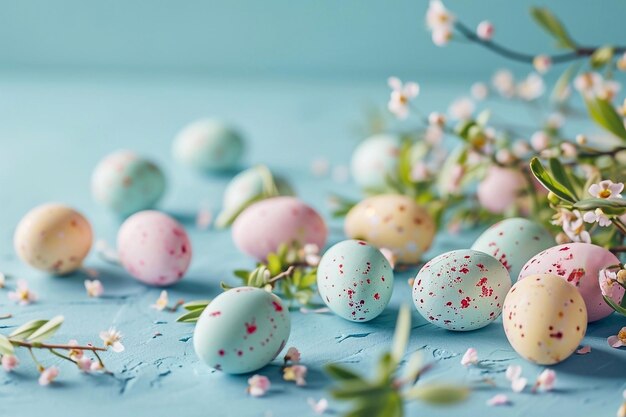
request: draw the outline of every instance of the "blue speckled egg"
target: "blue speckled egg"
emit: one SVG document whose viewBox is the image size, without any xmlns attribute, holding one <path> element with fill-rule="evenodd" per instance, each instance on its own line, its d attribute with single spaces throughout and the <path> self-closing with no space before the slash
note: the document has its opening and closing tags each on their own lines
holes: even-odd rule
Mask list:
<svg viewBox="0 0 626 417">
<path fill-rule="evenodd" d="M 392 295 L 394 277 L 392 268 L 387 260 L 379 250 L 363 241 L 355 240 L 346 240 L 336 244 L 325 252 L 319 264 L 317 274 L 318 289 L 323 300 L 330 309 L 338 315 L 348 320 L 364 322 L 374 319 L 385 309 Z"/>
<path fill-rule="evenodd" d="M 386 184 L 386 175 L 395 175 L 400 148 L 400 140 L 395 136 L 384 134 L 379 134 L 368 138 L 359 144 L 352 154 L 351 165 L 351 173 L 356 183 L 362 188 L 375 189 L 383 188 Z"/>
<path fill-rule="evenodd" d="M 242 157 L 244 149 L 244 140 L 237 130 L 219 121 L 211 119 L 203 119 L 192 123 L 185 127 L 175 138 L 173 146 L 174 158 L 184 165 L 201 172 L 222 171 L 235 168 L 239 163 Z"/>
<path fill-rule="evenodd" d="M 555 241 L 551 234 L 542 226 L 532 221 L 522 218 L 509 218 L 495 224 L 480 235 L 471 248 L 488 254 L 499 260 L 507 269 L 513 282 L 516 281 L 521 269 L 527 261 L 540 252 L 555 245 Z"/>
<path fill-rule="evenodd" d="M 92 176 L 91 188 L 94 198 L 97 202 L 122 216 L 126 216 L 136 212 L 154 207 L 164 194 L 166 187 L 166 181 L 163 173 L 156 164 L 135 154 L 131 151 L 121 150 L 107 156 L 98 164 Z"/>
<path fill-rule="evenodd" d="M 195 328 L 193 339 L 195 352 L 202 361 L 212 368 L 231 374 L 247 373 L 260 369 L 277 357 L 286 344 L 289 337 L 291 328 L 289 312 L 279 297 L 262 289 L 250 287 L 238 287 L 227 291 L 216 297 L 201 314 Z"/>
<path fill-rule="evenodd" d="M 500 315 L 505 297 L 511 286 L 511 280 L 506 269 L 498 260 L 487 254 L 473 250 L 466 249 L 453 251 L 442 254 L 425 264 L 415 277 L 413 288 L 413 300 L 418 311 L 425 319 L 438 326 L 449 330 L 466 331 L 477 329 L 486 326 Z"/>
</svg>

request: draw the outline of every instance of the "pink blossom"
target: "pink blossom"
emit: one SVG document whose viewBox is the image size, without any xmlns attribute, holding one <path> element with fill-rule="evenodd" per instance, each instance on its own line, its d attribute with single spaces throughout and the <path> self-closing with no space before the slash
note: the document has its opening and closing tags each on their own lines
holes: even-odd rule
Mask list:
<svg viewBox="0 0 626 417">
<path fill-rule="evenodd" d="M 90 371 L 93 372 L 100 371 L 104 369 L 102 365 L 99 361 L 93 361 L 90 366 Z"/>
<path fill-rule="evenodd" d="M 446 121 L 445 116 L 444 114 L 437 112 L 431 112 L 428 117 L 428 121 L 430 125 L 440 126 L 444 126 Z"/>
<path fill-rule="evenodd" d="M 617 273 L 613 271 L 606 269 L 602 269 L 599 273 L 599 283 L 602 294 L 608 298 L 615 299 L 615 296 L 618 294 L 620 286 L 616 284 L 617 278 Z"/>
<path fill-rule="evenodd" d="M 430 174 L 429 170 L 426 164 L 421 161 L 417 161 L 412 167 L 410 173 L 410 177 L 412 181 L 418 182 L 426 180 Z"/>
<path fill-rule="evenodd" d="M 93 364 L 91 359 L 85 356 L 84 356 L 77 360 L 77 365 L 80 370 L 84 372 L 90 372 Z"/>
<path fill-rule="evenodd" d="M 264 396 L 269 389 L 271 385 L 270 381 L 266 376 L 258 375 L 254 375 L 247 380 L 249 385 L 247 391 L 251 396 L 255 397 L 259 397 Z"/>
<path fill-rule="evenodd" d="M 522 377 L 521 378 L 522 371 L 521 366 L 517 365 L 510 365 L 506 371 L 506 377 L 511 383 L 511 387 L 514 392 L 519 392 L 523 391 L 527 384 L 527 379 Z"/>
<path fill-rule="evenodd" d="M 550 138 L 548 134 L 543 131 L 537 131 L 531 136 L 530 141 L 532 148 L 536 151 L 541 151 L 545 149 L 549 146 L 550 142 Z"/>
<path fill-rule="evenodd" d="M 569 211 L 565 209 L 561 209 L 560 216 L 564 233 L 574 242 L 578 242 L 591 243 L 591 238 L 589 232 L 585 230 L 583 218 L 579 210 Z"/>
<path fill-rule="evenodd" d="M 307 398 L 307 402 L 315 414 L 321 415 L 322 414 L 327 410 L 328 406 L 328 402 L 326 398 L 322 398 L 318 401 L 316 401 L 312 398 Z"/>
<path fill-rule="evenodd" d="M 475 100 L 480 101 L 484 100 L 488 96 L 489 92 L 488 88 L 486 84 L 481 82 L 477 82 L 471 85 L 470 92 L 472 96 Z"/>
<path fill-rule="evenodd" d="M 419 93 L 419 85 L 414 82 L 401 83 L 403 82 L 397 77 L 390 77 L 388 80 L 388 85 L 392 90 L 388 104 L 388 110 L 399 119 L 404 119 L 408 117 L 409 111 L 409 104 Z"/>
<path fill-rule="evenodd" d="M 515 93 L 515 80 L 512 73 L 508 70 L 498 70 L 492 78 L 492 84 L 498 93 L 504 97 L 508 98 L 512 97 Z"/>
<path fill-rule="evenodd" d="M 100 280 L 85 280 L 84 283 L 85 288 L 88 296 L 90 297 L 94 297 L 96 298 L 102 296 L 104 292 L 104 288 Z"/>
<path fill-rule="evenodd" d="M 508 398 L 505 394 L 498 394 L 486 401 L 487 405 L 492 406 L 508 405 L 510 402 Z"/>
<path fill-rule="evenodd" d="M 488 41 L 492 39 L 494 32 L 494 27 L 492 23 L 488 21 L 484 21 L 480 22 L 476 30 L 476 34 L 480 39 Z"/>
<path fill-rule="evenodd" d="M 13 371 L 19 364 L 19 360 L 18 359 L 15 355 L 10 354 L 6 354 L 2 356 L 1 360 L 1 364 L 4 371 L 9 372 Z"/>
<path fill-rule="evenodd" d="M 468 348 L 466 352 L 464 354 L 461 360 L 461 364 L 466 367 L 472 365 L 474 365 L 478 363 L 478 357 L 477 352 L 475 348 Z"/>
<path fill-rule="evenodd" d="M 449 28 L 443 27 L 445 28 L 440 28 L 433 30 L 432 34 L 432 38 L 433 44 L 437 46 L 442 47 L 448 44 L 448 43 L 452 38 L 452 33 Z"/>
<path fill-rule="evenodd" d="M 439 0 L 430 0 L 426 15 L 426 23 L 429 29 L 434 31 L 444 29 L 450 29 L 450 28 L 454 22 L 454 17 L 445 7 L 443 3 Z"/>
<path fill-rule="evenodd" d="M 591 352 L 591 347 L 587 345 L 578 349 L 575 353 L 579 355 L 583 355 L 587 354 Z"/>
<path fill-rule="evenodd" d="M 517 85 L 516 90 L 518 96 L 522 99 L 527 101 L 531 101 L 536 99 L 540 97 L 545 91 L 545 85 L 543 79 L 539 75 L 535 73 L 531 73 L 523 80 Z"/>
<path fill-rule="evenodd" d="M 608 345 L 614 348 L 619 348 L 623 346 L 626 346 L 626 327 L 622 327 L 618 333 L 619 334 L 610 336 L 607 339 Z"/>
<path fill-rule="evenodd" d="M 69 357 L 74 360 L 77 361 L 77 360 L 82 358 L 83 356 L 83 351 L 79 349 L 71 349 L 69 352 Z M 68 341 L 68 346 L 78 346 L 78 344 L 77 340 L 73 339 Z"/>
<path fill-rule="evenodd" d="M 213 214 L 211 210 L 205 206 L 201 206 L 197 213 L 196 218 L 196 228 L 200 230 L 207 230 L 211 225 L 213 221 Z"/>
<path fill-rule="evenodd" d="M 467 120 L 471 118 L 475 110 L 475 106 L 473 102 L 470 98 L 466 97 L 462 97 L 453 101 L 450 105 L 448 109 L 448 113 L 452 119 L 457 120 Z"/>
<path fill-rule="evenodd" d="M 589 194 L 596 198 L 609 199 L 621 199 L 622 197 L 621 193 L 624 188 L 624 183 L 614 183 L 610 180 L 605 180 L 596 184 L 592 184 L 588 190 Z"/>
<path fill-rule="evenodd" d="M 41 373 L 38 381 L 40 386 L 46 386 L 53 382 L 57 377 L 59 373 L 58 367 L 52 366 L 51 367 L 44 369 Z"/>
<path fill-rule="evenodd" d="M 549 71 L 552 65 L 552 62 L 550 57 L 546 55 L 537 55 L 533 60 L 533 65 L 536 71 L 540 73 L 540 74 L 544 74 Z"/>
<path fill-rule="evenodd" d="M 308 370 L 306 366 L 302 365 L 294 365 L 283 368 L 283 376 L 284 380 L 289 381 L 295 381 L 296 385 L 301 386 L 307 385 L 305 380 Z"/>
<path fill-rule="evenodd" d="M 301 355 L 299 351 L 296 347 L 290 347 L 284 357 L 284 359 L 285 363 L 290 362 L 294 363 L 298 363 L 301 359 Z"/>
<path fill-rule="evenodd" d="M 27 305 L 37 300 L 37 295 L 28 289 L 28 283 L 24 280 L 21 279 L 17 281 L 16 290 L 8 293 L 8 298 L 11 300 L 16 302 L 21 305 Z"/>
<path fill-rule="evenodd" d="M 583 217 L 584 221 L 588 223 L 598 223 L 602 227 L 609 227 L 612 223 L 608 216 L 604 213 L 602 209 L 597 208 L 593 211 L 590 211 L 585 213 Z"/>
<path fill-rule="evenodd" d="M 556 372 L 551 369 L 545 369 L 538 377 L 535 384 L 535 389 L 541 389 L 545 391 L 549 391 L 552 390 L 556 382 Z"/>
</svg>

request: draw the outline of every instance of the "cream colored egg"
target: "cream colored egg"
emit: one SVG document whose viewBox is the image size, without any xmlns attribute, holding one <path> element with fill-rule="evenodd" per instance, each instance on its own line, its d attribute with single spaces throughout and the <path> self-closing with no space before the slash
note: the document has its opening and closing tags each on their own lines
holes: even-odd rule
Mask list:
<svg viewBox="0 0 626 417">
<path fill-rule="evenodd" d="M 37 269 L 60 275 L 71 272 L 79 268 L 91 248 L 93 237 L 90 224 L 80 213 L 69 207 L 59 204 L 50 203 L 39 206 L 28 212 L 19 223 L 14 235 L 14 246 L 18 255 L 24 262 Z"/>
<path fill-rule="evenodd" d="M 409 197 L 401 195 L 386 194 L 367 198 L 352 208 L 347 215 L 345 221 L 345 233 L 349 238 L 364 240 L 377 247 L 391 250 L 396 257 L 399 263 L 418 263 L 422 255 L 430 246 L 435 236 L 435 224 L 428 212 Z"/>
<path fill-rule="evenodd" d="M 532 362 L 544 365 L 556 364 L 566 359 L 577 349 L 585 334 L 587 326 L 587 312 L 583 298 L 575 287 L 559 277 L 551 274 L 537 274 L 518 281 L 511 289 L 505 299 L 503 307 L 503 324 L 506 335 L 510 343 L 519 355 Z"/>
</svg>

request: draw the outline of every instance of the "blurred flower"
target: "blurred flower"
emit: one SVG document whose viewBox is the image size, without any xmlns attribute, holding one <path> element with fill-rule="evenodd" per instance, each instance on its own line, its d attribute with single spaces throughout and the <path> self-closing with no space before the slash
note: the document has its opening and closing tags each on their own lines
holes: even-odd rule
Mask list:
<svg viewBox="0 0 626 417">
<path fill-rule="evenodd" d="M 307 373 L 307 367 L 303 365 L 293 365 L 283 368 L 283 377 L 285 381 L 295 381 L 296 385 L 301 386 L 307 385 L 305 380 Z"/>
<path fill-rule="evenodd" d="M 321 259 L 319 252 L 320 252 L 319 247 L 315 244 L 310 243 L 304 245 L 302 251 L 305 263 L 309 266 L 314 267 L 318 265 Z"/>
<path fill-rule="evenodd" d="M 322 414 L 327 410 L 328 406 L 328 402 L 326 398 L 322 398 L 318 401 L 316 401 L 312 398 L 307 398 L 307 402 L 315 414 L 321 415 Z"/>
<path fill-rule="evenodd" d="M 506 377 L 511 383 L 511 387 L 514 392 L 522 392 L 527 384 L 527 379 L 520 376 L 522 372 L 521 366 L 517 365 L 509 365 L 506 371 Z"/>
<path fill-rule="evenodd" d="M 476 34 L 480 39 L 488 41 L 492 39 L 494 32 L 494 27 L 492 23 L 488 21 L 484 21 L 480 22 L 476 30 Z"/>
<path fill-rule="evenodd" d="M 586 145 L 587 143 L 587 138 L 586 136 L 582 134 L 578 134 L 575 139 L 576 139 L 576 143 L 580 145 Z"/>
<path fill-rule="evenodd" d="M 508 98 L 512 97 L 515 93 L 515 81 L 512 73 L 508 70 L 503 69 L 496 72 L 492 78 L 492 84 L 498 93 L 503 96 Z"/>
<path fill-rule="evenodd" d="M 571 143 L 567 142 L 563 142 L 560 146 L 561 151 L 563 155 L 564 156 L 568 158 L 576 158 L 578 153 L 576 146 Z"/>
<path fill-rule="evenodd" d="M 589 232 L 585 230 L 584 223 L 581 213 L 577 210 L 570 211 L 563 209 L 561 209 L 560 213 L 563 230 L 568 237 L 574 242 L 578 242 L 591 243 L 591 238 Z"/>
<path fill-rule="evenodd" d="M 125 349 L 123 345 L 120 341 L 122 337 L 122 335 L 119 331 L 112 327 L 108 329 L 110 330 L 100 332 L 100 337 L 103 341 L 106 347 L 111 346 L 112 350 L 117 353 L 121 353 Z"/>
<path fill-rule="evenodd" d="M 609 336 L 607 339 L 608 345 L 614 348 L 618 348 L 624 346 L 626 346 L 626 327 L 622 327 L 620 331 L 619 331 L 617 335 Z"/>
<path fill-rule="evenodd" d="M 92 369 L 92 361 L 89 357 L 84 356 L 83 357 L 77 360 L 77 365 L 80 370 L 84 372 L 90 372 Z"/>
<path fill-rule="evenodd" d="M 443 3 L 439 0 L 430 0 L 428 8 L 426 14 L 426 22 L 429 29 L 435 31 L 433 30 L 447 29 L 449 30 L 454 22 L 454 17 L 445 7 Z"/>
<path fill-rule="evenodd" d="M 475 82 L 471 87 L 470 92 L 473 98 L 478 101 L 481 101 L 487 98 L 489 92 L 488 88 L 486 84 L 481 82 Z"/>
<path fill-rule="evenodd" d="M 519 139 L 514 142 L 512 149 L 513 152 L 516 157 L 521 159 L 527 156 L 531 149 L 529 143 L 522 139 Z"/>
<path fill-rule="evenodd" d="M 265 395 L 268 390 L 269 390 L 271 385 L 270 381 L 267 377 L 260 375 L 254 375 L 247 380 L 249 385 L 247 391 L 251 396 L 255 397 L 259 397 Z"/>
<path fill-rule="evenodd" d="M 83 351 L 80 349 L 72 349 L 70 350 L 69 351 L 69 357 L 74 360 L 76 361 L 81 358 L 83 357 Z M 77 340 L 73 339 L 68 341 L 68 346 L 78 346 L 78 344 Z"/>
<path fill-rule="evenodd" d="M 626 71 L 626 53 L 623 54 L 617 59 L 616 64 L 617 68 L 621 71 Z"/>
<path fill-rule="evenodd" d="M 395 115 L 399 119 L 405 119 L 409 113 L 409 105 L 411 100 L 419 94 L 419 85 L 414 82 L 401 83 L 403 82 L 397 77 L 390 77 L 388 80 L 388 85 L 392 90 L 388 104 L 389 111 Z"/>
<path fill-rule="evenodd" d="M 554 112 L 556 113 L 551 113 L 548 117 L 547 122 L 547 126 L 552 129 L 558 129 L 562 127 L 565 121 L 563 114 L 558 112 Z"/>
<path fill-rule="evenodd" d="M 602 79 L 601 75 L 595 72 L 588 72 L 581 74 L 574 79 L 574 85 L 575 89 L 579 91 L 584 96 L 588 97 L 594 95 L 598 88 L 602 83 Z"/>
<path fill-rule="evenodd" d="M 443 129 L 439 126 L 433 125 L 429 125 L 426 129 L 424 136 L 424 140 L 428 143 L 434 146 L 439 145 L 444 137 L 444 133 Z"/>
<path fill-rule="evenodd" d="M 468 348 L 461 360 L 461 364 L 464 366 L 474 365 L 478 363 L 478 357 L 477 352 L 475 348 Z"/>
<path fill-rule="evenodd" d="M 85 288 L 88 296 L 90 297 L 94 297 L 96 298 L 102 296 L 104 292 L 104 288 L 100 280 L 85 280 L 84 283 Z"/>
<path fill-rule="evenodd" d="M 432 40 L 435 45 L 441 47 L 445 46 L 452 38 L 452 31 L 448 28 L 439 28 L 432 31 Z"/>
<path fill-rule="evenodd" d="M 595 184 L 591 185 L 588 190 L 589 194 L 596 198 L 607 199 L 621 199 L 622 197 L 621 193 L 624 188 L 624 183 L 614 183 L 610 180 L 605 180 Z"/>
<path fill-rule="evenodd" d="M 492 406 L 506 405 L 510 403 L 509 399 L 508 398 L 505 394 L 498 394 L 486 401 L 487 405 Z"/>
<path fill-rule="evenodd" d="M 420 182 L 426 180 L 430 175 L 429 169 L 426 164 L 422 161 L 418 161 L 412 166 L 410 174 L 410 179 L 415 182 Z"/>
<path fill-rule="evenodd" d="M 530 143 L 533 149 L 538 152 L 542 151 L 548 147 L 550 143 L 550 136 L 546 132 L 542 131 L 537 131 L 532 135 L 530 139 Z"/>
<path fill-rule="evenodd" d="M 597 91 L 596 93 L 597 97 L 606 100 L 611 101 L 617 94 L 621 89 L 621 85 L 619 82 L 612 80 L 605 80 L 597 87 Z"/>
<path fill-rule="evenodd" d="M 538 377 L 535 384 L 534 389 L 540 389 L 546 391 L 552 390 L 556 382 L 556 372 L 551 369 L 545 369 Z"/>
<path fill-rule="evenodd" d="M 21 305 L 27 305 L 37 300 L 37 295 L 28 289 L 28 283 L 24 280 L 21 279 L 17 281 L 15 291 L 8 292 L 8 298 L 11 300 L 16 302 Z"/>
<path fill-rule="evenodd" d="M 428 117 L 428 121 L 430 125 L 442 127 L 440 126 L 444 126 L 446 122 L 445 115 L 441 113 L 437 112 L 431 112 Z"/>
<path fill-rule="evenodd" d="M 54 366 L 51 366 L 51 367 L 44 369 L 41 373 L 38 381 L 40 386 L 46 386 L 53 382 L 56 377 L 58 376 L 59 372 L 58 368 Z"/>
<path fill-rule="evenodd" d="M 298 363 L 301 359 L 301 355 L 297 348 L 293 347 L 290 347 L 284 357 L 284 362 L 286 363 L 290 362 L 294 363 Z"/>
<path fill-rule="evenodd" d="M 203 204 L 199 209 L 196 215 L 195 223 L 198 230 L 207 230 L 211 225 L 213 221 L 213 215 L 211 210 Z"/>
<path fill-rule="evenodd" d="M 499 149 L 496 153 L 495 158 L 497 162 L 504 165 L 508 165 L 514 162 L 515 158 L 511 152 L 507 149 L 503 148 L 504 149 Z"/>
<path fill-rule="evenodd" d="M 546 74 L 544 73 L 548 72 L 552 65 L 552 62 L 550 57 L 546 55 L 538 55 L 534 57 L 533 61 L 533 65 L 536 71 L 541 74 Z"/>
<path fill-rule="evenodd" d="M 590 223 L 598 223 L 602 227 L 606 227 L 611 225 L 612 223 L 608 216 L 604 213 L 602 209 L 597 208 L 593 211 L 589 211 L 584 214 L 583 218 L 585 222 Z"/>
<path fill-rule="evenodd" d="M 576 354 L 580 355 L 584 355 L 590 353 L 591 351 L 591 347 L 587 345 L 585 346 L 583 346 L 577 350 L 576 349 Z"/>
<path fill-rule="evenodd" d="M 316 176 L 321 177 L 327 175 L 330 169 L 330 161 L 326 158 L 321 157 L 313 160 L 311 164 L 311 172 Z"/>
<path fill-rule="evenodd" d="M 535 100 L 541 96 L 545 91 L 545 85 L 543 79 L 539 75 L 535 73 L 531 73 L 523 80 L 517 85 L 516 91 L 518 96 L 524 100 L 529 101 Z"/>
<path fill-rule="evenodd" d="M 104 369 L 102 365 L 99 361 L 93 361 L 91 364 L 90 369 L 92 372 L 99 371 Z"/>
<path fill-rule="evenodd" d="M 448 109 L 448 113 L 452 119 L 457 120 L 466 120 L 471 118 L 475 108 L 473 101 L 467 97 L 462 97 L 453 101 L 450 105 Z"/>
<path fill-rule="evenodd" d="M 1 360 L 1 365 L 4 370 L 4 371 L 9 372 L 13 371 L 19 364 L 19 360 L 18 359 L 15 355 L 11 354 L 3 354 Z"/>
<path fill-rule="evenodd" d="M 167 308 L 169 301 L 168 293 L 166 290 L 162 290 L 159 297 L 156 301 L 155 304 L 152 304 L 151 307 L 157 310 L 161 311 Z"/>
<path fill-rule="evenodd" d="M 0 272 L 0 288 L 4 288 L 6 284 L 6 276 L 5 274 Z"/>
</svg>

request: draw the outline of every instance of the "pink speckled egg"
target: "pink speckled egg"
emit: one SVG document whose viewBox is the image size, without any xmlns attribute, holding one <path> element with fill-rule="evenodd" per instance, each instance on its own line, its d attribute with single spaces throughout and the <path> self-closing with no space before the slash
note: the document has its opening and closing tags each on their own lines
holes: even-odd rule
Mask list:
<svg viewBox="0 0 626 417">
<path fill-rule="evenodd" d="M 508 340 L 519 355 L 532 362 L 544 365 L 550 365 L 563 361 L 573 353 L 579 345 L 585 335 L 587 324 L 587 313 L 583 299 L 574 286 L 569 284 L 564 280 L 552 274 L 537 274 L 518 281 L 511 289 L 505 299 L 503 309 L 503 325 Z"/>
<path fill-rule="evenodd" d="M 491 166 L 488 171 L 486 176 L 479 184 L 477 190 L 477 196 L 480 203 L 484 208 L 493 213 L 499 214 L 503 213 L 514 205 L 518 197 L 520 192 L 526 186 L 526 182 L 522 173 L 518 170 L 496 166 Z"/>
<path fill-rule="evenodd" d="M 162 286 L 170 285 L 182 279 L 190 263 L 192 255 L 191 243 L 185 230 L 176 220 L 161 212 L 148 210 L 139 212 L 131 216 L 122 224 L 117 237 L 117 243 L 120 260 L 125 269 L 135 278 L 149 285 Z"/>
<path fill-rule="evenodd" d="M 609 266 L 619 264 L 619 260 L 609 251 L 599 246 L 586 243 L 570 243 L 552 247 L 537 254 L 526 263 L 522 269 L 518 279 L 537 274 L 552 274 L 558 276 L 572 284 L 578 289 L 587 306 L 588 320 L 591 322 L 605 318 L 613 312 L 612 308 L 604 302 L 598 280 L 599 271 Z"/>
<path fill-rule="evenodd" d="M 321 249 L 325 244 L 327 237 L 327 228 L 323 219 L 315 210 L 295 197 L 284 196 L 271 198 L 255 203 L 244 210 L 237 218 L 232 227 L 232 234 L 234 242 L 239 250 L 259 260 L 264 260 L 270 252 L 276 252 L 281 244 L 294 244 L 298 245 L 315 244 Z"/>
</svg>

